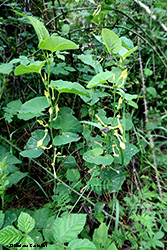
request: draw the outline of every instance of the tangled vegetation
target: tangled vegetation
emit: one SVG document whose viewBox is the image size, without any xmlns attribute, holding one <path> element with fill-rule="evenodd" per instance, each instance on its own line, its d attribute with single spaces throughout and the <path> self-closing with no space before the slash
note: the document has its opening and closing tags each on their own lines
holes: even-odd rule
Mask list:
<svg viewBox="0 0 167 250">
<path fill-rule="evenodd" d="M 1 58 L 0 69 L 1 126 L 0 139 L 0 195 L 1 199 L 0 222 L 0 250 L 13 249 L 83 250 L 152 249 L 167 249 L 167 145 L 167 46 L 167 5 L 165 0 L 146 1 L 126 1 L 102 0 L 99 4 L 96 0 L 38 1 L 5 0 L 0 3 L 1 10 L 0 43 Z"/>
</svg>

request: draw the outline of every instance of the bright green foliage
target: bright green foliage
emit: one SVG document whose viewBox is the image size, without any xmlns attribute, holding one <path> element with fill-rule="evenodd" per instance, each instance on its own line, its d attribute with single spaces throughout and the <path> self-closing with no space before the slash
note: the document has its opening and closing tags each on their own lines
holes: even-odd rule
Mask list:
<svg viewBox="0 0 167 250">
<path fill-rule="evenodd" d="M 71 215 L 66 215 L 62 218 L 57 218 L 53 224 L 53 233 L 54 237 L 57 242 L 62 243 L 68 242 L 77 238 L 77 236 L 82 230 L 85 224 L 86 220 L 86 215 L 84 214 L 69 214 Z"/>
<path fill-rule="evenodd" d="M 39 43 L 39 47 L 43 50 L 48 50 L 52 52 L 52 53 L 58 51 L 64 50 L 77 49 L 79 48 L 78 45 L 77 45 L 73 42 L 68 40 L 61 37 L 49 37 L 44 40 L 43 40 Z"/>
<path fill-rule="evenodd" d="M 31 16 L 28 16 L 28 20 L 30 21 L 33 26 L 38 37 L 39 42 L 49 37 L 49 33 L 45 27 L 42 22 L 39 21 L 35 18 Z"/>
<path fill-rule="evenodd" d="M 23 157 L 33 158 L 37 158 L 38 157 L 43 153 L 43 149 L 42 146 L 47 146 L 50 140 L 50 135 L 49 137 L 48 132 L 45 137 L 45 131 L 43 130 L 38 129 L 32 133 L 30 138 L 27 143 L 25 147 L 25 150 L 20 153 Z M 38 147 L 38 143 L 40 140 L 41 142 Z"/>
<path fill-rule="evenodd" d="M 20 241 L 20 240 L 22 237 L 22 233 L 14 227 L 12 226 L 8 226 L 6 227 L 0 231 L 0 243 L 3 245 L 15 244 Z"/>
<path fill-rule="evenodd" d="M 106 29 L 102 29 L 102 35 L 105 45 L 107 49 L 110 54 L 116 54 L 120 52 L 121 48 L 121 41 L 117 35 L 112 31 L 108 29 L 104 28 Z"/>
<path fill-rule="evenodd" d="M 11 63 L 7 63 L 5 64 L 1 64 L 0 67 L 0 73 L 3 74 L 10 74 L 8 73 L 12 72 L 13 68 L 13 64 Z"/>
<path fill-rule="evenodd" d="M 76 82 L 65 81 L 61 80 L 56 80 L 58 81 L 51 81 L 51 84 L 48 86 L 55 89 L 60 93 L 71 93 L 75 94 L 82 95 L 89 97 L 89 95 L 87 91 L 83 86 Z"/>
<path fill-rule="evenodd" d="M 95 229 L 94 231 L 93 238 L 93 242 L 96 246 L 96 249 L 98 250 L 102 249 L 107 250 L 117 250 L 117 249 L 114 243 L 113 244 L 111 240 L 109 240 L 108 235 L 108 229 L 105 223 L 101 223 L 99 227 L 100 228 Z"/>
<path fill-rule="evenodd" d="M 96 250 L 96 248 L 94 244 L 87 239 L 76 239 L 72 241 L 68 244 L 68 248 L 66 249 L 77 250 L 87 250 L 85 249 L 90 250 Z"/>
<path fill-rule="evenodd" d="M 42 96 L 44 97 L 36 97 L 28 101 L 22 105 L 20 110 L 17 116 L 18 116 L 19 119 L 27 120 L 31 119 L 35 117 L 40 117 L 38 116 L 42 115 L 42 111 L 44 111 L 49 105 L 46 97 Z"/>
<path fill-rule="evenodd" d="M 22 250 L 26 249 L 27 250 L 31 250 L 35 248 L 30 246 L 32 245 L 33 246 L 34 246 L 34 242 L 32 238 L 28 235 L 27 235 L 23 237 L 19 243 L 20 243 L 22 247 L 19 248 Z M 24 246 L 26 246 L 24 245 L 29 246 L 25 248 Z"/>
<path fill-rule="evenodd" d="M 22 64 L 21 64 L 15 69 L 14 73 L 16 76 L 28 73 L 39 73 L 40 75 L 41 71 L 41 70 L 45 63 L 45 61 L 37 61 L 27 66 Z"/>
<path fill-rule="evenodd" d="M 27 234 L 33 229 L 35 225 L 35 221 L 29 214 L 22 212 L 21 213 L 18 219 L 18 227 L 19 229 Z"/>
<path fill-rule="evenodd" d="M 93 77 L 87 86 L 87 88 L 89 88 L 97 86 L 100 84 L 105 83 L 107 83 L 107 80 L 111 81 L 109 80 L 113 81 L 113 73 L 109 71 L 105 71 L 107 72 L 103 72 L 98 74 Z"/>
</svg>

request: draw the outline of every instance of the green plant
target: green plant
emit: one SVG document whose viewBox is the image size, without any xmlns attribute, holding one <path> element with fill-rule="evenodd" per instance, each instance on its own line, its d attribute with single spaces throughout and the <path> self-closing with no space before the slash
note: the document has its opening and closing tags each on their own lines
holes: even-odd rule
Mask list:
<svg viewBox="0 0 167 250">
<path fill-rule="evenodd" d="M 46 245 L 48 249 L 53 249 L 62 250 L 60 249 L 74 250 L 80 248 L 84 250 L 89 249 L 94 250 L 98 249 L 115 250 L 117 249 L 114 243 L 111 243 L 107 236 L 108 232 L 107 226 L 103 223 L 94 231 L 93 238 L 93 242 L 88 239 L 84 238 L 84 239 L 78 237 L 84 227 L 86 220 L 86 214 L 66 214 L 59 218 L 54 219 L 54 216 L 48 218 L 48 220 L 44 223 L 41 221 L 40 223 L 38 216 L 44 214 L 41 209 L 34 213 L 33 217 L 25 212 L 21 212 L 18 218 L 17 224 L 17 228 L 12 225 L 9 225 L 0 230 L 0 243 L 4 246 L 9 249 L 21 249 L 25 248 L 30 250 L 35 249 L 45 249 Z M 1 227 L 4 222 L 4 216 L 1 212 L 0 217 Z M 43 227 L 42 234 L 35 229 L 41 228 L 39 224 L 42 222 Z M 45 215 L 44 219 L 45 221 Z"/>
<path fill-rule="evenodd" d="M 8 175 L 4 174 L 4 170 L 6 170 L 7 169 L 6 164 L 6 158 L 8 157 L 5 157 L 0 163 L 0 194 L 2 202 L 2 210 L 4 210 L 5 200 L 5 192 L 7 188 L 7 186 L 9 183 L 8 179 L 7 181 L 7 176 Z"/>
</svg>

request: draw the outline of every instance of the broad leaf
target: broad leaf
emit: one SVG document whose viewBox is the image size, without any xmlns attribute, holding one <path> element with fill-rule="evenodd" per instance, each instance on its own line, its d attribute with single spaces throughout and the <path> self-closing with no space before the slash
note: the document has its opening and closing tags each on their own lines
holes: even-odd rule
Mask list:
<svg viewBox="0 0 167 250">
<path fill-rule="evenodd" d="M 28 235 L 26 235 L 26 237 L 25 235 L 19 243 L 20 245 L 21 243 L 21 247 L 17 248 L 20 250 L 33 250 L 34 249 L 33 245 L 34 247 L 34 242 L 32 238 Z"/>
<path fill-rule="evenodd" d="M 23 64 L 21 64 L 17 67 L 16 68 L 14 72 L 14 74 L 17 75 L 15 76 L 24 74 L 29 73 L 41 73 L 41 70 L 45 63 L 45 61 L 37 61 L 27 66 Z"/>
<path fill-rule="evenodd" d="M 54 137 L 53 141 L 53 145 L 56 146 L 64 145 L 75 141 L 77 141 L 81 138 L 75 133 L 66 132 L 62 133 L 62 135 L 59 135 L 55 137 Z"/>
<path fill-rule="evenodd" d="M 47 98 L 43 96 L 41 97 L 36 97 L 28 101 L 21 106 L 21 110 L 19 111 L 18 115 L 17 115 L 19 119 L 27 120 L 31 119 L 35 117 L 39 117 L 46 108 L 50 106 L 48 103 Z"/>
<path fill-rule="evenodd" d="M 46 227 L 46 223 L 49 217 L 49 212 L 50 212 L 48 208 L 41 208 L 37 210 L 34 212 L 33 218 L 35 219 L 36 225 L 35 227 L 38 229 L 41 229 Z"/>
<path fill-rule="evenodd" d="M 19 214 L 18 223 L 18 227 L 19 229 L 27 234 L 34 228 L 35 224 L 35 220 L 28 214 L 24 212 L 21 212 L 20 216 Z"/>
<path fill-rule="evenodd" d="M 37 143 L 44 138 L 45 132 L 46 131 L 42 130 L 38 129 L 39 130 L 36 130 L 32 133 L 30 138 L 27 143 L 25 147 L 26 150 L 22 151 L 20 154 L 21 156 L 31 158 L 36 158 L 40 156 L 43 152 L 43 149 L 39 147 L 37 147 Z M 42 145 L 45 146 L 47 146 L 50 140 L 50 135 L 49 137 L 48 133 L 43 141 Z"/>
<path fill-rule="evenodd" d="M 108 154 L 104 156 L 101 156 L 101 155 L 103 152 L 104 151 L 100 148 L 95 148 L 91 150 L 90 150 L 85 153 L 84 152 L 83 159 L 86 161 L 90 163 L 93 163 L 99 165 L 101 164 L 105 166 L 107 165 L 111 165 L 111 164 L 113 161 L 114 160 L 112 156 Z"/>
<path fill-rule="evenodd" d="M 49 37 L 50 36 L 49 33 L 45 27 L 42 22 L 41 22 L 35 18 L 31 16 L 28 16 L 29 21 L 30 21 L 33 26 L 38 37 L 39 42 Z"/>
<path fill-rule="evenodd" d="M 8 226 L 6 227 L 0 231 L 0 244 L 4 245 L 15 244 L 19 242 L 19 241 L 22 237 L 22 233 L 14 227 L 12 226 Z"/>
<path fill-rule="evenodd" d="M 17 184 L 20 180 L 28 175 L 28 173 L 24 173 L 19 171 L 17 171 L 13 173 L 8 176 L 7 179 L 9 182 L 9 184 L 7 186 L 8 188 L 12 186 L 13 184 Z"/>
<path fill-rule="evenodd" d="M 63 243 L 68 242 L 78 237 L 76 236 L 82 231 L 84 226 L 86 222 L 86 214 L 68 214 L 70 215 L 66 215 L 62 218 L 57 218 L 54 223 L 53 226 L 53 235 L 55 239 L 58 243 Z"/>
<path fill-rule="evenodd" d="M 139 151 L 137 147 L 134 145 L 130 143 L 126 143 L 126 147 L 124 153 L 124 165 L 128 165 L 133 156 Z M 121 156 L 117 157 L 115 157 L 114 160 L 116 163 L 120 163 L 120 164 L 122 163 Z"/>
<path fill-rule="evenodd" d="M 108 229 L 105 223 L 101 223 L 101 225 L 99 226 L 100 227 L 94 230 L 93 238 L 93 242 L 97 244 L 98 243 L 100 245 L 105 245 L 105 244 L 107 240 L 108 233 Z"/>
<path fill-rule="evenodd" d="M 66 173 L 66 176 L 67 180 L 71 181 L 72 182 L 77 182 L 78 181 L 80 177 L 80 173 L 79 173 L 78 169 L 68 169 Z"/>
<path fill-rule="evenodd" d="M 20 100 L 21 99 L 17 100 L 16 100 L 9 103 L 7 105 L 4 109 L 5 113 L 4 114 L 5 120 L 9 121 L 8 122 L 9 124 L 12 120 L 13 116 L 17 114 L 19 111 L 21 107 L 22 103 Z"/>
<path fill-rule="evenodd" d="M 96 73 L 99 73 L 103 72 L 103 69 L 100 63 L 99 62 L 99 61 L 93 59 L 91 54 L 90 56 L 89 54 L 87 55 L 82 54 L 77 57 L 84 63 L 88 65 L 89 65 L 94 68 Z"/>
<path fill-rule="evenodd" d="M 78 132 L 82 132 L 83 128 L 82 130 L 82 125 L 80 123 L 77 118 L 70 114 L 63 112 L 64 113 L 60 113 L 62 114 L 58 116 L 56 120 L 52 123 L 52 127 L 55 129 L 60 129 L 64 132 L 71 132 L 73 133 Z"/>
<path fill-rule="evenodd" d="M 82 95 L 89 97 L 90 97 L 88 92 L 87 91 L 83 86 L 76 82 L 65 81 L 61 80 L 56 80 L 58 81 L 51 81 L 51 84 L 48 86 L 55 89 L 60 93 L 72 93 Z"/>
<path fill-rule="evenodd" d="M 122 47 L 119 53 L 122 58 L 124 59 L 128 57 L 130 55 L 135 51 L 136 51 L 138 47 L 137 46 L 135 47 L 133 49 L 129 50 L 125 49 L 127 48 Z"/>
<path fill-rule="evenodd" d="M 106 191 L 107 189 L 109 193 L 114 193 L 118 192 L 121 188 L 123 183 L 124 183 L 125 179 L 125 175 L 123 171 L 122 170 L 117 168 L 117 172 L 118 171 L 120 172 L 118 173 L 115 171 L 111 169 L 106 169 L 108 168 L 104 169 L 103 170 L 100 176 L 101 176 L 102 180 L 104 180 L 103 185 L 103 187 Z"/>
<path fill-rule="evenodd" d="M 68 248 L 69 246 L 71 250 L 96 250 L 96 247 L 90 240 L 86 239 L 75 239 L 69 242 L 71 243 L 68 244 Z"/>
<path fill-rule="evenodd" d="M 109 71 L 105 71 L 107 72 L 103 72 L 98 74 L 94 76 L 88 84 L 87 87 L 88 88 L 94 87 L 100 84 L 104 83 L 111 78 L 112 78 L 113 81 L 113 73 Z"/>
<path fill-rule="evenodd" d="M 117 35 L 112 31 L 108 29 L 104 28 L 103 30 L 102 28 L 102 36 L 106 47 L 109 53 L 112 54 L 112 53 L 115 54 L 119 53 L 121 49 L 121 41 Z"/>
<path fill-rule="evenodd" d="M 11 63 L 3 63 L 5 64 L 1 64 L 0 67 L 0 73 L 3 74 L 9 74 L 13 69 L 13 64 Z"/>
<path fill-rule="evenodd" d="M 52 53 L 56 51 L 65 50 L 77 49 L 79 48 L 78 45 L 71 41 L 61 37 L 49 37 L 39 43 L 39 47 L 43 50 L 48 50 L 52 52 Z"/>
</svg>

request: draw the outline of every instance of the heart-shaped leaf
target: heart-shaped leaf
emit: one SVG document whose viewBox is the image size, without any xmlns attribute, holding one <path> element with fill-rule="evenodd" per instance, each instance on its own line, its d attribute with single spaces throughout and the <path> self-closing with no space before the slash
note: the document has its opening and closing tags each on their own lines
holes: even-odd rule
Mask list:
<svg viewBox="0 0 167 250">
<path fill-rule="evenodd" d="M 61 37 L 49 37 L 39 43 L 39 47 L 43 50 L 48 50 L 52 52 L 52 53 L 56 51 L 65 50 L 77 49 L 79 48 L 78 45 L 71 41 Z"/>
<path fill-rule="evenodd" d="M 27 143 L 25 147 L 26 150 L 22 151 L 20 154 L 21 156 L 31 158 L 36 158 L 40 156 L 43 152 L 43 149 L 39 147 L 37 147 L 37 142 L 41 140 L 41 138 L 42 140 L 45 134 L 44 130 L 37 129 L 37 130 L 32 133 L 30 138 Z M 47 146 L 50 139 L 50 137 L 47 133 L 47 135 L 43 141 L 43 146 Z"/>
<path fill-rule="evenodd" d="M 35 117 L 39 117 L 45 109 L 46 108 L 50 106 L 47 101 L 47 99 L 44 95 L 43 97 L 36 97 L 28 101 L 21 106 L 21 110 L 19 111 L 18 115 L 17 115 L 19 119 L 27 120 L 31 119 Z"/>
<path fill-rule="evenodd" d="M 46 61 L 38 61 L 34 62 L 34 63 L 27 66 L 23 64 L 21 64 L 15 69 L 14 73 L 16 76 L 19 75 L 29 73 L 40 73 L 43 66 L 44 66 L 45 62 Z"/>
<path fill-rule="evenodd" d="M 65 81 L 61 80 L 56 80 L 58 81 L 52 81 L 50 85 L 48 86 L 55 89 L 60 93 L 72 93 L 82 95 L 89 97 L 90 97 L 89 93 L 87 91 L 83 86 L 76 82 Z"/>
<path fill-rule="evenodd" d="M 74 141 L 77 141 L 81 138 L 75 133 L 65 132 L 61 135 L 56 136 L 53 140 L 53 145 L 57 146 L 64 145 L 70 143 Z"/>
<path fill-rule="evenodd" d="M 90 88 L 98 85 L 104 83 L 106 83 L 107 80 L 113 77 L 113 72 L 107 71 L 105 72 L 103 72 L 98 74 L 93 77 L 89 83 L 88 82 L 87 88 Z"/>
<path fill-rule="evenodd" d="M 90 150 L 85 153 L 84 152 L 83 159 L 86 161 L 90 163 L 93 163 L 99 165 L 101 164 L 105 166 L 108 165 L 109 165 L 113 162 L 113 158 L 112 156 L 108 154 L 104 156 L 101 156 L 101 155 L 103 152 L 104 151 L 100 148 L 95 148 L 91 150 Z"/>
</svg>

